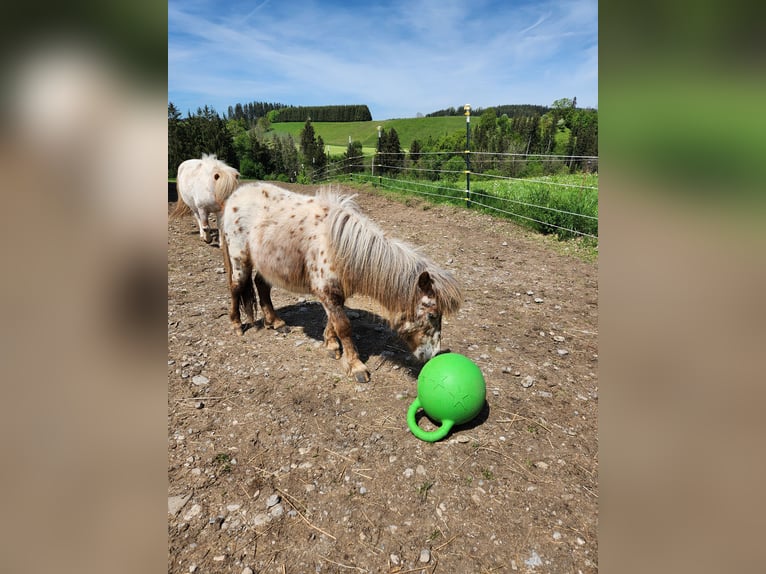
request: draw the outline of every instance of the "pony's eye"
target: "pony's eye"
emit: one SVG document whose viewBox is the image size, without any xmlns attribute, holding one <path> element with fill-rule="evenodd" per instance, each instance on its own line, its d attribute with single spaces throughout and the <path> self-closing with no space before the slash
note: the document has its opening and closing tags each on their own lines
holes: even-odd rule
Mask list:
<svg viewBox="0 0 766 574">
<path fill-rule="evenodd" d="M 214 176 L 214 179 L 217 180 L 220 178 L 220 174 L 216 173 Z"/>
</svg>

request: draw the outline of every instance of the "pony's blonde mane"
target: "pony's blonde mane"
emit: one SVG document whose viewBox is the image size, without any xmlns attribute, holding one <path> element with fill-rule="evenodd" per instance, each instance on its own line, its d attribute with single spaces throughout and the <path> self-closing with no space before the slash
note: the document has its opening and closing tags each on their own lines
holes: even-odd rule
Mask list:
<svg viewBox="0 0 766 574">
<path fill-rule="evenodd" d="M 240 184 L 239 173 L 236 169 L 217 159 L 216 154 L 203 154 L 200 160 L 204 164 L 211 170 L 211 178 L 218 174 L 218 179 L 214 180 L 214 196 L 218 204 L 221 211 L 226 200 Z M 183 200 L 179 190 L 175 209 L 170 213 L 170 218 L 175 219 L 192 214 L 192 209 Z"/>
<path fill-rule="evenodd" d="M 316 194 L 327 202 L 330 207 L 328 218 L 332 246 L 344 292 L 348 294 L 357 293 L 371 297 L 379 302 L 392 313 L 404 313 L 406 320 L 413 320 L 421 295 L 418 288 L 418 278 L 423 271 L 429 271 L 438 307 L 442 314 L 449 315 L 457 311 L 462 303 L 462 296 L 456 280 L 450 273 L 439 268 L 417 249 L 402 241 L 386 237 L 384 232 L 372 221 L 362 214 L 352 196 L 341 196 L 336 191 L 322 189 Z"/>
</svg>

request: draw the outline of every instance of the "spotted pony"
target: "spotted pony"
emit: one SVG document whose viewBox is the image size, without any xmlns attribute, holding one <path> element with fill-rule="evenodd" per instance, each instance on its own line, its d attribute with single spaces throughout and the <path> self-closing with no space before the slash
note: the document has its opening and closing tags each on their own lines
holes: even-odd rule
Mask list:
<svg viewBox="0 0 766 574">
<path fill-rule="evenodd" d="M 389 323 L 407 345 L 416 358 L 424 362 L 440 352 L 442 316 L 457 312 L 462 302 L 462 294 L 456 281 L 450 273 L 439 268 L 418 250 L 399 240 L 388 238 L 380 228 L 362 213 L 352 197 L 343 196 L 331 190 L 321 189 L 313 196 L 298 194 L 268 183 L 254 183 L 240 186 L 227 200 L 223 214 L 221 243 L 231 297 L 229 317 L 238 333 L 244 332 L 240 314 L 241 307 L 251 325 L 255 320 L 256 290 L 264 316 L 264 324 L 275 329 L 286 329 L 285 323 L 275 312 L 270 295 L 272 286 L 298 293 L 310 293 L 319 299 L 328 317 L 323 343 L 332 356 L 342 360 L 346 372 L 360 382 L 368 382 L 371 374 L 360 359 L 351 335 L 351 324 L 344 310 L 345 299 L 355 294 L 368 296 L 377 301 L 387 310 Z"/>
<path fill-rule="evenodd" d="M 177 188 L 179 196 L 175 209 L 171 214 L 171 218 L 176 218 L 192 213 L 198 225 L 200 238 L 207 243 L 212 243 L 212 232 L 209 220 L 210 214 L 220 214 L 223 203 L 239 184 L 239 171 L 222 161 L 217 159 L 215 155 L 203 154 L 202 159 L 189 159 L 180 164 L 177 173 Z"/>
</svg>

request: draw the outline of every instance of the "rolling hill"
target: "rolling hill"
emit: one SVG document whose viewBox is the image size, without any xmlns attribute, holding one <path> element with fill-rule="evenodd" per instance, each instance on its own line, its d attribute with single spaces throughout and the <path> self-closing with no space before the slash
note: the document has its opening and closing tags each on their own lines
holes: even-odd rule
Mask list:
<svg viewBox="0 0 766 574">
<path fill-rule="evenodd" d="M 330 154 L 336 154 L 343 153 L 348 146 L 349 138 L 362 143 L 365 152 L 371 152 L 376 149 L 378 136 L 377 127 L 381 126 L 387 130 L 394 128 L 398 135 L 401 147 L 405 150 L 409 150 L 411 143 L 415 138 L 424 143 L 431 135 L 435 138 L 461 130 L 465 130 L 466 117 L 455 116 L 431 117 L 354 122 L 311 122 L 317 136 L 321 136 L 326 145 L 330 146 Z M 305 123 L 297 122 L 273 123 L 271 127 L 275 133 L 291 134 L 297 143 Z"/>
</svg>

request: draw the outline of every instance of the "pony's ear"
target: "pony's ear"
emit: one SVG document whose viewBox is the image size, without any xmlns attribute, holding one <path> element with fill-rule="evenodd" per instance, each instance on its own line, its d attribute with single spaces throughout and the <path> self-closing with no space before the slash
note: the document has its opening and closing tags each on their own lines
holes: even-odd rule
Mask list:
<svg viewBox="0 0 766 574">
<path fill-rule="evenodd" d="M 420 275 L 418 279 L 418 288 L 425 294 L 429 296 L 434 296 L 433 284 L 432 279 L 428 271 L 423 271 Z"/>
</svg>

